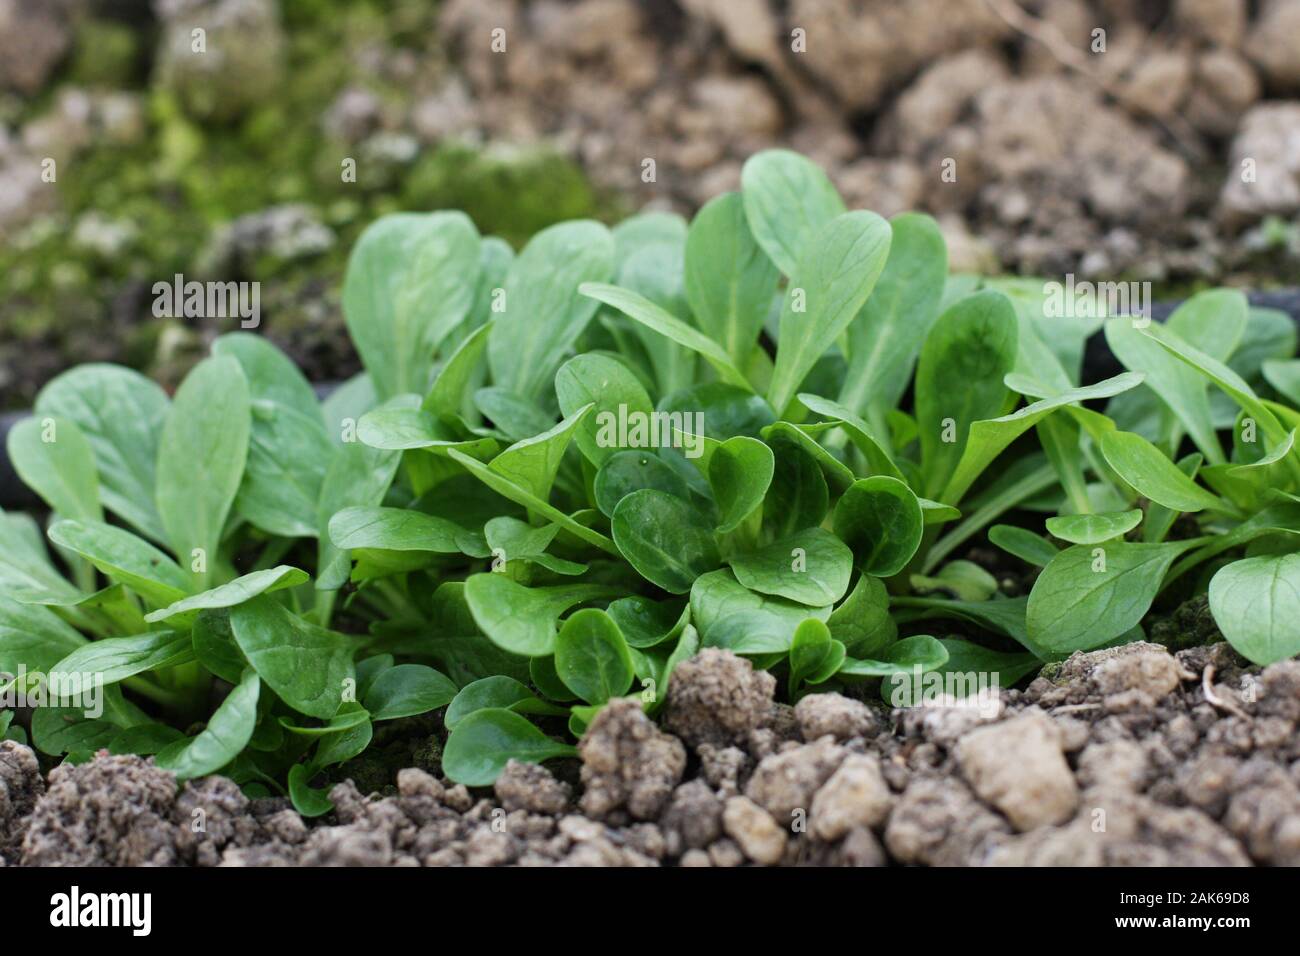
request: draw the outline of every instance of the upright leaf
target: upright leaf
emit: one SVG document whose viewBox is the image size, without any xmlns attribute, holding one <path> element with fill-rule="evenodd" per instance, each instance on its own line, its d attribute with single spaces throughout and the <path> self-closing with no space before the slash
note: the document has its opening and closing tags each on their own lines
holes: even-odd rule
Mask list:
<svg viewBox="0 0 1300 956">
<path fill-rule="evenodd" d="M 35 414 L 60 417 L 75 423 L 93 449 L 103 505 L 155 541 L 162 541 L 165 535 L 155 501 L 155 473 L 158 456 L 158 443 L 169 404 L 166 395 L 158 385 L 133 370 L 108 364 L 86 364 L 55 377 L 37 394 Z"/>
<path fill-rule="evenodd" d="M 848 329 L 849 366 L 839 398 L 840 403 L 871 421 L 877 431 L 883 428 L 886 411 L 895 408 L 904 394 L 922 344 L 937 317 L 947 269 L 947 249 L 940 229 L 931 217 L 917 213 L 903 213 L 890 219 L 891 237 L 888 258 L 875 288 Z"/>
<path fill-rule="evenodd" d="M 9 430 L 6 443 L 10 463 L 26 485 L 37 493 L 55 513 L 66 518 L 99 521 L 103 516 L 99 500 L 99 484 L 94 455 L 90 444 L 77 426 L 70 420 L 46 416 L 21 419 Z"/>
<path fill-rule="evenodd" d="M 204 589 L 215 566 L 223 529 L 241 482 L 248 451 L 251 426 L 249 386 L 238 361 L 228 356 L 215 356 L 202 361 L 191 371 L 177 391 L 163 427 L 159 448 L 156 488 L 158 510 L 174 553 L 191 567 L 196 589 Z"/>
<path fill-rule="evenodd" d="M 473 302 L 480 250 L 479 235 L 470 219 L 461 212 L 396 213 L 377 220 L 362 233 L 350 256 L 343 286 L 343 309 L 350 335 L 381 400 L 405 393 L 426 393 L 435 352 L 440 342 L 465 319 Z"/>
<path fill-rule="evenodd" d="M 779 324 L 779 343 L 767 400 L 779 414 L 787 407 L 806 376 L 831 342 L 835 341 L 845 332 L 871 293 L 885 265 L 890 245 L 889 223 L 873 213 L 861 211 L 838 215 L 815 233 L 803 249 L 787 289 Z"/>
<path fill-rule="evenodd" d="M 1016 314 L 1005 296 L 994 292 L 983 292 L 964 298 L 939 317 L 922 346 L 915 379 L 916 407 L 924 482 L 921 490 L 926 497 L 937 498 L 955 471 L 966 445 L 973 422 L 997 417 L 1007 410 L 1009 393 L 1002 379 L 1013 368 L 1016 356 L 1017 326 Z M 939 498 L 953 504 L 956 498 Z"/>
<path fill-rule="evenodd" d="M 844 204 L 824 172 L 808 159 L 792 151 L 772 149 L 750 156 L 742 170 L 742 195 L 745 214 L 754 238 L 780 270 L 787 276 L 793 275 L 813 236 L 827 223 L 845 211 Z"/>
<path fill-rule="evenodd" d="M 555 372 L 596 311 L 595 303 L 579 295 L 579 285 L 589 282 L 604 282 L 611 277 L 614 261 L 614 242 L 608 230 L 600 223 L 584 220 L 553 225 L 534 236 L 511 266 L 505 282 L 505 309 L 497 315 L 489 334 L 488 359 L 495 383 L 531 400 L 551 386 Z"/>
<path fill-rule="evenodd" d="M 743 367 L 761 331 L 776 289 L 780 273 L 755 239 L 750 229 L 741 194 L 726 193 L 705 204 L 692 220 L 685 247 L 685 292 L 696 321 L 705 333 L 722 346 L 737 367 Z"/>
</svg>

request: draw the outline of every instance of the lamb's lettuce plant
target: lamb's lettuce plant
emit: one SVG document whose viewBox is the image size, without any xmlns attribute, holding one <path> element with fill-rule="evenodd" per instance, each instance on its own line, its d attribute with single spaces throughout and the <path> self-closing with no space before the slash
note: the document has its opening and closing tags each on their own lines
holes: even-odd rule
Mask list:
<svg viewBox="0 0 1300 956">
<path fill-rule="evenodd" d="M 542 231 L 517 255 L 458 213 L 398 214 L 379 220 L 357 241 L 343 287 L 344 315 L 366 371 L 321 400 L 288 360 L 261 337 L 224 335 L 171 398 L 139 374 L 107 365 L 77 368 L 52 381 L 8 441 L 15 468 L 50 508 L 46 533 L 27 515 L 0 516 L 0 665 L 13 691 L 56 687 L 55 676 L 91 675 L 105 690 L 96 713 L 60 695 L 33 710 L 31 741 L 44 752 L 80 761 L 98 749 L 149 754 L 183 779 L 221 770 L 250 788 L 286 791 L 304 814 L 331 808 L 324 782 L 371 743 L 375 723 L 438 712 L 448 732 L 442 769 L 457 782 L 489 785 L 508 761 L 562 758 L 608 700 L 633 694 L 653 716 L 662 709 L 676 666 L 705 647 L 727 648 L 780 675 L 787 695 L 876 683 L 894 703 L 909 703 L 918 674 L 973 671 L 1011 685 L 1045 661 L 1139 637 L 1155 602 L 1203 592 L 1227 640 L 1261 665 L 1300 653 L 1300 373 L 1293 325 L 1226 289 L 1195 295 L 1163 326 L 1132 316 L 1051 316 L 1042 282 L 948 277 L 944 239 L 930 217 L 848 211 L 824 173 L 799 155 L 771 150 L 745 164 L 741 191 L 712 200 L 691 220 L 654 212 L 608 228 L 596 222 L 568 222 Z M 1084 342 L 1101 328 L 1126 371 L 1101 381 L 1083 381 Z M 969 559 L 985 539 L 1008 556 L 995 568 Z M 1006 596 L 1005 576 L 1033 579 L 1028 595 Z"/>
</svg>

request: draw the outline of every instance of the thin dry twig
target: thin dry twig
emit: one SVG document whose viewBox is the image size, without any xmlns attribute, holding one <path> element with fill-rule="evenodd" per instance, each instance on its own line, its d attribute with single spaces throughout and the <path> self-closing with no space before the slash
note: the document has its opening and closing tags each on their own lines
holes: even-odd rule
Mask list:
<svg viewBox="0 0 1300 956">
<path fill-rule="evenodd" d="M 1092 82 L 1104 93 L 1131 110 L 1140 112 L 1159 125 L 1191 157 L 1202 160 L 1205 156 L 1205 151 L 1190 126 L 1179 117 L 1160 117 L 1143 105 L 1134 101 L 1125 92 L 1096 71 L 1087 57 L 1067 40 L 1054 25 L 1025 11 L 1015 0 L 984 0 L 990 9 L 1012 28 L 1026 37 L 1043 45 L 1053 57 L 1065 67 L 1080 74 Z"/>
</svg>

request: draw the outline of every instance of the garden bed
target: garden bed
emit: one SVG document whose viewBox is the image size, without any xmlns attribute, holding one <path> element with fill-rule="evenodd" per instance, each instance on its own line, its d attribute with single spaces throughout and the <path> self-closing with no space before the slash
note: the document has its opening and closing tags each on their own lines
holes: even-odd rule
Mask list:
<svg viewBox="0 0 1300 956">
<path fill-rule="evenodd" d="M 385 215 L 364 232 L 350 256 L 341 301 L 364 372 L 322 397 L 285 355 L 257 334 L 222 335 L 172 395 L 129 368 L 85 365 L 52 379 L 5 440 L 13 467 L 50 512 L 45 528 L 27 513 L 0 514 L 0 738 L 5 738 L 6 856 L 22 862 L 213 863 L 1039 863 L 1077 856 L 1086 862 L 1234 863 L 1295 861 L 1297 667 L 1300 633 L 1300 362 L 1293 319 L 1227 288 L 1199 292 L 1157 324 L 1031 280 L 950 276 L 943 235 L 931 217 L 849 211 L 823 172 L 798 154 L 773 149 L 748 160 L 741 191 L 713 199 L 693 220 L 647 212 L 611 229 L 586 219 L 543 229 L 518 255 L 457 212 Z M 1088 342 L 1100 331 L 1118 367 L 1088 366 Z"/>
<path fill-rule="evenodd" d="M 11 865 L 419 865 L 712 866 L 765 865 L 1065 865 L 1228 866 L 1300 864 L 1300 784 L 1292 768 L 1299 757 L 1300 663 L 1247 667 L 1223 644 L 1170 653 L 1158 645 L 1136 644 L 1077 656 L 999 698 L 993 714 L 959 706 L 892 710 L 836 694 L 806 696 L 796 707 L 772 702 L 773 682 L 725 651 L 701 656 L 669 694 L 664 731 L 657 730 L 633 702 L 606 709 L 586 735 L 580 759 L 545 767 L 513 763 L 491 789 L 457 786 L 429 766 L 402 770 L 384 790 L 367 798 L 350 781 L 335 786 L 333 813 L 315 821 L 301 818 L 285 799 L 247 799 L 233 782 L 217 775 L 176 787 L 171 775 L 134 756 L 101 756 L 87 765 L 57 769 L 45 780 L 31 751 L 9 741 L 0 748 L 0 857 Z M 195 812 L 202 810 L 205 830 L 194 832 Z"/>
</svg>

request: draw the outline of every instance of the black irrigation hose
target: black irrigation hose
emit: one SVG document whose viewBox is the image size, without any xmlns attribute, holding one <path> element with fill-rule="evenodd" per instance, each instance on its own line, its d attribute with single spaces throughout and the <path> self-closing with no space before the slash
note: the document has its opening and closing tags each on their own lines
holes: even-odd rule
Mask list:
<svg viewBox="0 0 1300 956">
<path fill-rule="evenodd" d="M 13 510 L 40 504 L 38 500 L 16 475 L 5 451 L 5 441 L 10 428 L 31 412 L 0 413 L 0 509 Z M 1122 367 L 1109 350 L 1103 336 L 1099 333 L 1090 338 L 1087 344 L 1085 360 L 1085 381 L 1096 381 L 1120 373 Z M 1252 293 L 1248 296 L 1251 305 L 1277 309 L 1287 313 L 1300 325 L 1300 288 Z M 1152 304 L 1152 318 L 1162 322 L 1181 303 L 1176 301 Z M 318 394 L 323 396 L 333 390 L 334 385 L 327 383 L 316 386 Z"/>
</svg>

